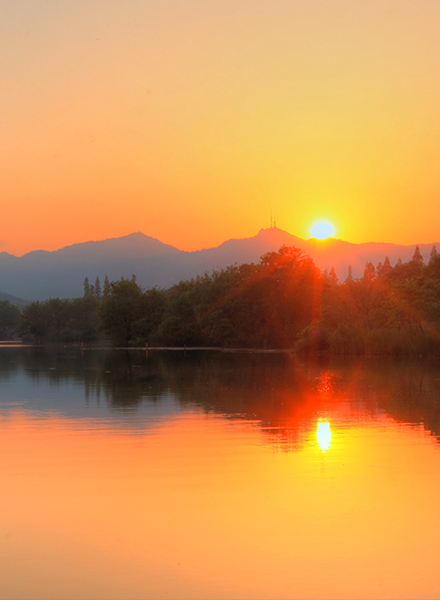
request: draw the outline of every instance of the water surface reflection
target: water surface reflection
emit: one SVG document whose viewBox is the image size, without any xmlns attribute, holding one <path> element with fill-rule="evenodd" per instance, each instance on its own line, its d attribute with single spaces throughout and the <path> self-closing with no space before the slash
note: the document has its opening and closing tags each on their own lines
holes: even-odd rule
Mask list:
<svg viewBox="0 0 440 600">
<path fill-rule="evenodd" d="M 385 414 L 407 425 L 421 426 L 436 438 L 440 440 L 440 370 L 436 364 L 369 360 L 343 361 L 299 362 L 289 355 L 236 354 L 205 352 L 161 352 L 111 351 L 37 348 L 4 348 L 0 350 L 0 382 L 5 390 L 0 401 L 0 409 L 3 414 L 18 406 L 43 414 L 52 411 L 66 416 L 106 418 L 114 425 L 126 415 L 133 414 L 132 425 L 136 428 L 142 427 L 152 414 L 165 418 L 186 408 L 200 408 L 206 413 L 216 413 L 224 417 L 258 422 L 268 439 L 290 449 L 299 448 L 315 427 L 322 427 L 322 434 L 327 426 L 317 426 L 326 419 L 321 416 L 330 414 L 339 423 L 357 423 L 382 419 Z"/>
<path fill-rule="evenodd" d="M 8 348 L 0 350 L 0 463 L 3 487 L 0 497 L 0 598 L 224 598 L 281 599 L 304 598 L 435 598 L 440 596 L 437 545 L 440 533 L 439 426 L 440 391 L 438 365 L 405 362 L 343 361 L 301 362 L 288 355 L 247 355 L 214 353 L 149 353 L 67 349 Z"/>
</svg>

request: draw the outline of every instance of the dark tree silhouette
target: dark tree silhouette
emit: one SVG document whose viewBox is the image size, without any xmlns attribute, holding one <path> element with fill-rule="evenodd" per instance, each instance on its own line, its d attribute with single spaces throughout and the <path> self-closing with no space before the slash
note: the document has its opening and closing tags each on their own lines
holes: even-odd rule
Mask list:
<svg viewBox="0 0 440 600">
<path fill-rule="evenodd" d="M 95 282 L 95 294 L 96 298 L 101 299 L 102 295 L 101 291 L 101 287 L 99 278 L 97 275 Z"/>
<path fill-rule="evenodd" d="M 422 263 L 423 263 L 423 257 L 421 253 L 418 244 L 415 249 L 414 256 L 413 254 L 412 260 L 415 261 Z"/>
<path fill-rule="evenodd" d="M 103 297 L 105 298 L 107 297 L 109 293 L 110 285 L 109 280 L 107 275 L 105 275 L 103 289 Z"/>
</svg>

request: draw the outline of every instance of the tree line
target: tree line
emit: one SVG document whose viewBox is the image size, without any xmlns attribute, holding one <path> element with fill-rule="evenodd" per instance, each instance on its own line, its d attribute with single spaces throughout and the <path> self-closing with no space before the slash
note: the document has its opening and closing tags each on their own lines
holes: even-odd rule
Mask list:
<svg viewBox="0 0 440 600">
<path fill-rule="evenodd" d="M 279 251 L 265 254 L 257 264 L 234 265 L 175 285 L 167 289 L 154 288 L 143 291 L 134 278 L 109 282 L 107 276 L 101 289 L 98 277 L 92 286 L 86 277 L 83 297 L 70 300 L 51 299 L 44 302 L 33 302 L 24 308 L 17 331 L 26 340 L 44 342 L 89 342 L 108 340 L 115 346 L 202 346 L 248 348 L 295 348 L 303 352 L 316 351 L 349 354 L 440 354 L 440 259 L 435 246 L 426 265 L 418 247 L 410 261 L 392 266 L 387 258 L 376 266 L 367 262 L 363 277 L 355 280 L 350 271 L 345 281 L 339 282 L 333 269 L 329 272 L 319 270 L 310 257 L 294 247 L 282 247 Z"/>
</svg>

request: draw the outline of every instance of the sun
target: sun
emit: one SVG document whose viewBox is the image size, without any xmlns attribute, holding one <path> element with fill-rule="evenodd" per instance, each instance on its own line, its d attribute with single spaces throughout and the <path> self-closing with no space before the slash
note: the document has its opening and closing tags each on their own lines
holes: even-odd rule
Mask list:
<svg viewBox="0 0 440 600">
<path fill-rule="evenodd" d="M 311 234 L 313 238 L 320 239 L 325 239 L 333 236 L 334 232 L 334 228 L 332 224 L 326 221 L 319 221 L 315 222 L 311 228 Z"/>
</svg>

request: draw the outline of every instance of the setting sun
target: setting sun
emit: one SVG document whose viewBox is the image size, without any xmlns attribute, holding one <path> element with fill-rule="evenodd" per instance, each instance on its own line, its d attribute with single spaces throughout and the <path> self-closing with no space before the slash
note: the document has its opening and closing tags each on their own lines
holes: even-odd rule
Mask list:
<svg viewBox="0 0 440 600">
<path fill-rule="evenodd" d="M 333 225 L 325 221 L 320 221 L 315 223 L 314 223 L 311 229 L 311 234 L 313 238 L 320 239 L 325 239 L 329 237 L 332 237 L 334 233 L 334 229 Z"/>
</svg>

